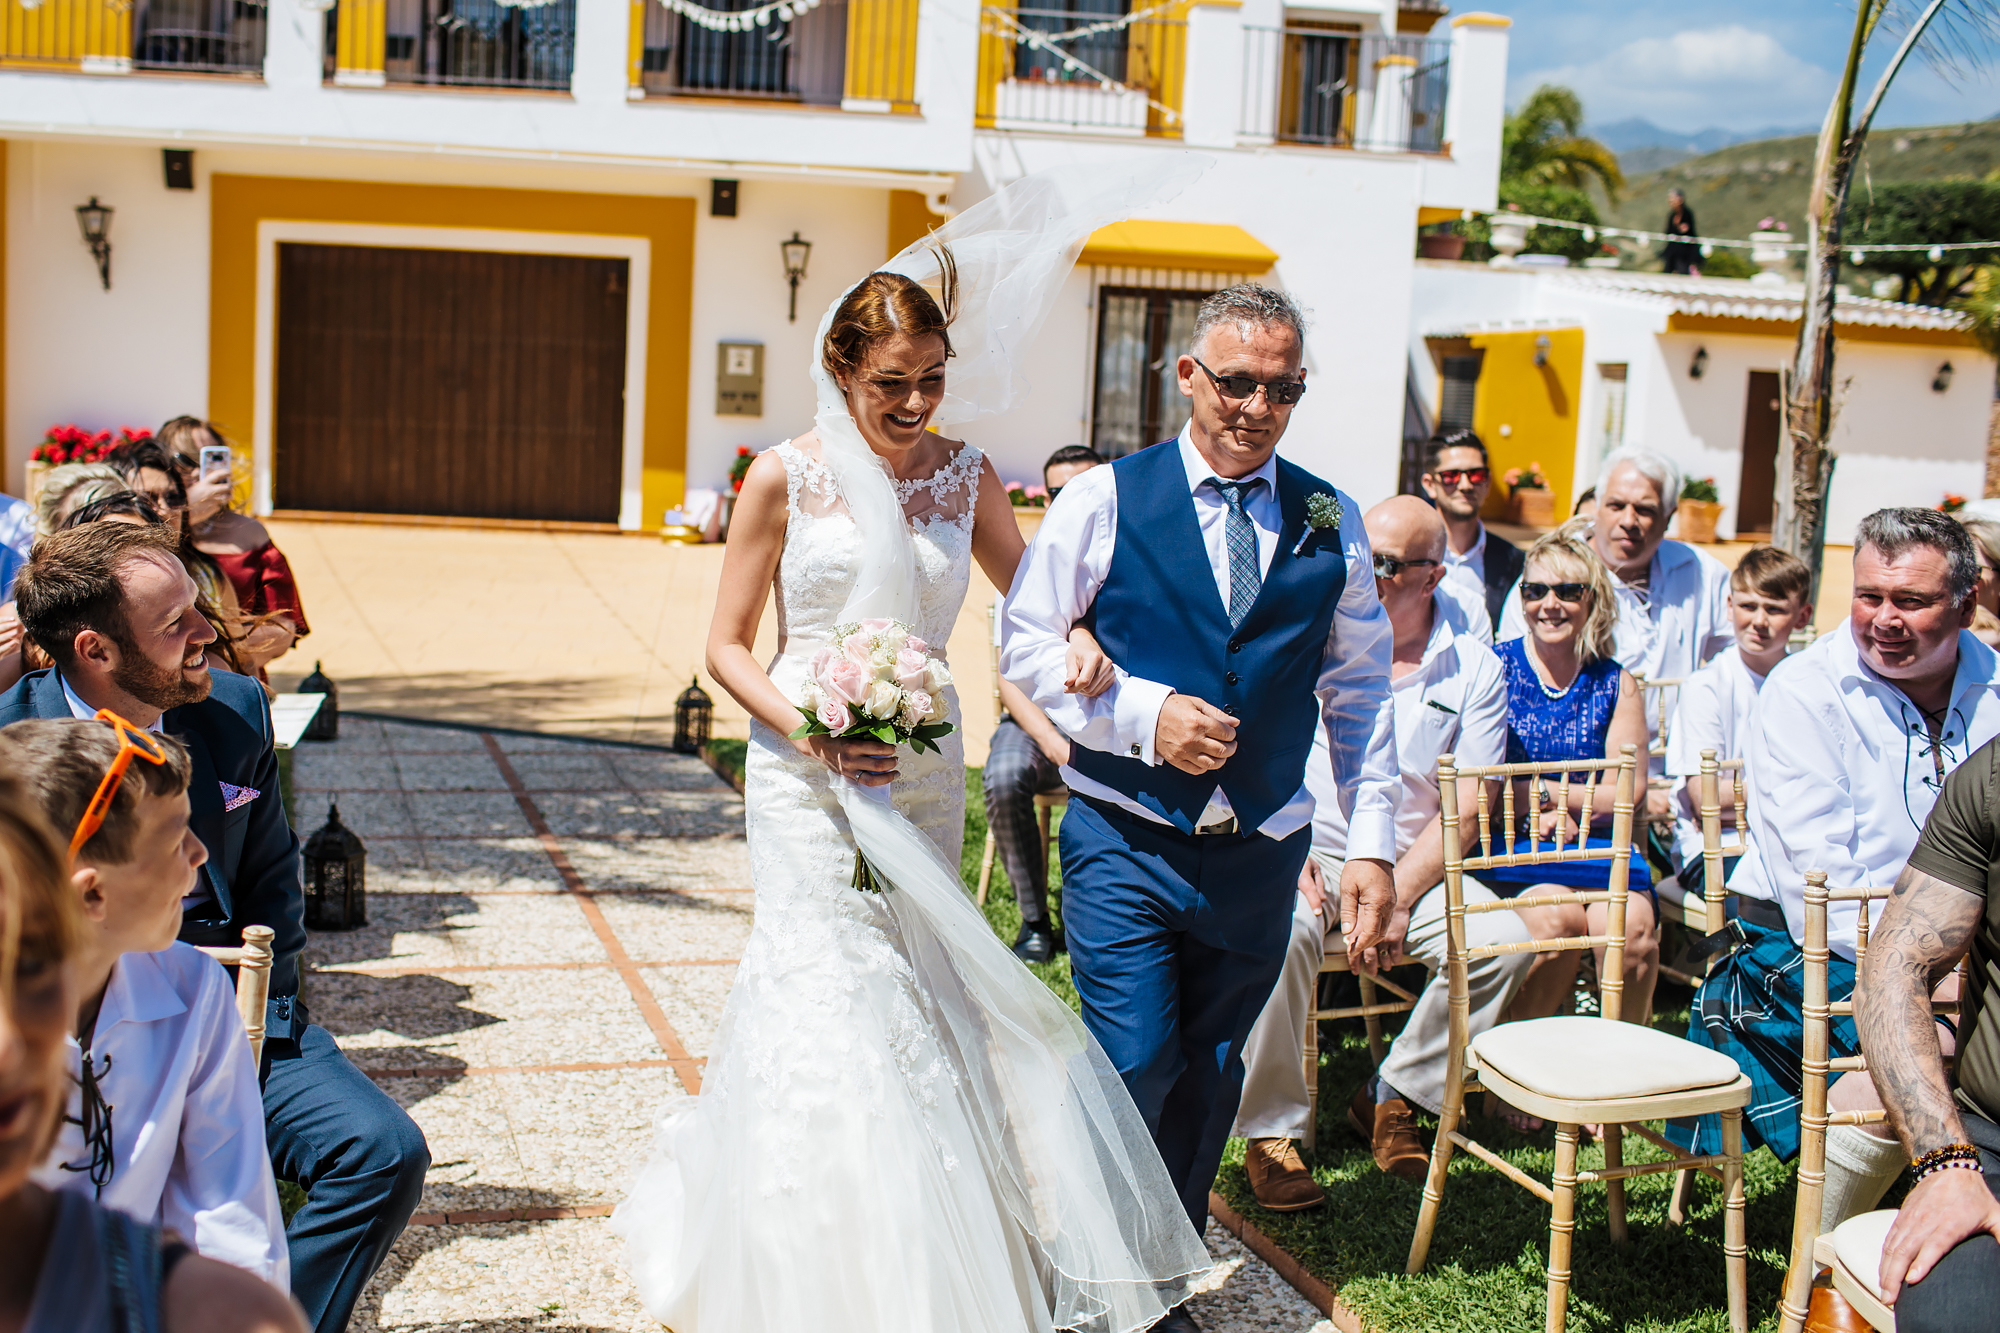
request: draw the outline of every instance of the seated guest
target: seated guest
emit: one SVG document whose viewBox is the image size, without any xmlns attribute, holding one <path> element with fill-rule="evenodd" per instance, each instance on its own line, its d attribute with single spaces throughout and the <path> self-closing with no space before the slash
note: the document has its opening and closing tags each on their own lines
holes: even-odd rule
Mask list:
<svg viewBox="0 0 2000 1333">
<path fill-rule="evenodd" d="M 262 676 L 266 666 L 290 650 L 309 630 L 295 578 L 287 560 L 261 521 L 230 508 L 235 476 L 228 468 L 202 473 L 200 460 L 203 447 L 227 445 L 212 424 L 184 415 L 162 425 L 158 439 L 177 464 L 187 488 L 192 546 L 218 567 L 231 586 L 248 624 L 242 652 L 253 673 Z"/>
<path fill-rule="evenodd" d="M 1898 1333 L 1973 1333 L 1993 1328 L 2000 1305 L 2000 1065 L 2000 1019 L 1993 1011 L 2000 986 L 2000 900 L 1990 890 L 2000 866 L 2000 745 L 1990 740 L 1949 775 L 1872 934 L 1856 991 L 1856 1026 L 1869 1060 L 1869 1074 L 1905 1156 L 1917 1165 L 1916 1177 L 1885 1242 L 1878 1280 L 1893 1305 Z M 1969 954 L 1957 1033 L 1956 1078 L 1948 1077 L 1930 1003 L 1935 987 Z"/>
<path fill-rule="evenodd" d="M 1586 488 L 1577 498 L 1572 513 L 1572 517 L 1590 519 L 1594 521 L 1597 509 L 1597 497 L 1596 486 Z"/>
<path fill-rule="evenodd" d="M 1519 548 L 1487 530 L 1479 516 L 1491 489 L 1491 468 L 1486 448 L 1476 433 L 1466 428 L 1436 434 L 1426 445 L 1426 469 L 1419 481 L 1447 527 L 1448 539 L 1445 555 L 1447 585 L 1486 609 L 1490 631 L 1497 631 L 1508 592 L 1520 575 L 1523 557 Z"/>
<path fill-rule="evenodd" d="M 208 603 L 218 609 L 241 611 L 240 601 L 219 563 L 197 549 L 190 520 L 190 500 L 177 464 L 154 439 L 148 438 L 123 443 L 109 454 L 105 461 L 118 470 L 133 490 L 149 502 L 174 539 L 181 562 L 187 567 Z"/>
<path fill-rule="evenodd" d="M 1973 540 L 1975 552 L 1980 560 L 1980 574 L 1975 596 L 1977 605 L 1971 632 L 1990 647 L 2000 647 L 2000 524 L 1989 519 L 1961 518 L 1961 522 Z"/>
<path fill-rule="evenodd" d="M 6 1097 L 0 1133 L 0 1245 L 13 1257 L 0 1288 L 0 1326 L 30 1333 L 120 1333 L 137 1328 L 172 1333 L 305 1333 L 297 1311 L 278 1291 L 247 1272 L 194 1254 L 185 1242 L 93 1200 L 88 1191 L 47 1191 L 31 1175 L 58 1130 L 67 1098 L 66 1039 L 76 1014 L 79 925 L 74 895 L 68 891 L 64 849 L 10 775 L 0 775 L 0 993 L 0 1086 Z"/>
<path fill-rule="evenodd" d="M 106 462 L 63 464 L 51 469 L 44 477 L 36 502 L 36 535 L 44 538 L 59 530 L 72 510 L 106 495 L 132 489 L 118 471 Z"/>
<path fill-rule="evenodd" d="M 1699 784 L 1702 750 L 1713 750 L 1718 760 L 1742 759 L 1747 753 L 1756 700 L 1769 671 L 1788 655 L 1791 633 L 1805 628 L 1813 613 L 1808 601 L 1812 574 L 1802 561 L 1771 546 L 1758 546 L 1745 553 L 1731 576 L 1731 611 L 1737 642 L 1688 679 L 1680 691 L 1666 757 L 1666 774 L 1680 782 L 1674 844 L 1677 879 L 1661 888 L 1700 896 L 1704 891 Z M 1727 827 L 1736 823 L 1729 782 L 1721 784 L 1722 819 Z M 1735 861 L 1724 868 L 1733 874 Z"/>
<path fill-rule="evenodd" d="M 429 1162 L 422 1134 L 392 1099 L 349 1063 L 326 1030 L 310 1022 L 299 994 L 300 953 L 305 940 L 299 845 L 282 808 L 269 704 L 255 680 L 209 669 L 202 652 L 215 633 L 194 609 L 197 591 L 169 539 L 156 528 L 101 522 L 41 540 L 16 585 L 25 632 L 54 659 L 55 669 L 31 674 L 0 698 L 0 726 L 27 718 L 89 717 L 105 707 L 143 727 L 157 725 L 188 747 L 198 779 L 189 789 L 193 827 L 210 855 L 187 906 L 179 938 L 198 945 L 240 945 L 243 926 L 259 923 L 276 931 L 268 1010 L 264 1104 L 267 1138 L 277 1176 L 301 1184 L 308 1198 L 288 1226 L 292 1288 L 320 1333 L 337 1333 L 414 1209 Z"/>
<path fill-rule="evenodd" d="M 10 495 L 0 495 L 0 602 L 11 601 L 13 580 L 20 567 L 25 564 L 35 535 L 34 512 L 25 502 Z"/>
<path fill-rule="evenodd" d="M 1729 608 L 1729 572 L 1718 561 L 1686 544 L 1664 538 L 1678 501 L 1682 478 L 1678 466 L 1662 454 L 1640 447 L 1626 447 L 1609 454 L 1599 475 L 1597 503 L 1589 531 L 1589 544 L 1610 573 L 1614 599 L 1615 648 L 1611 654 L 1633 676 L 1651 681 L 1685 678 L 1735 641 Z M 1527 604 L 1510 600 L 1497 639 L 1519 638 L 1527 631 Z M 1671 795 L 1663 786 L 1649 794 L 1648 813 L 1659 820 L 1672 817 Z M 1642 709 L 1648 730 L 1643 752 L 1657 738 L 1654 710 Z"/>
<path fill-rule="evenodd" d="M 1370 1144 L 1379 1169 L 1408 1179 L 1422 1176 L 1430 1155 L 1416 1134 L 1411 1102 L 1437 1114 L 1444 1100 L 1449 1040 L 1442 832 L 1437 767 L 1440 754 L 1452 753 L 1467 766 L 1502 763 L 1506 747 L 1506 686 L 1495 653 L 1453 620 L 1453 605 L 1441 593 L 1446 532 L 1439 516 L 1415 496 L 1398 496 L 1378 504 L 1364 516 L 1378 592 L 1393 627 L 1392 694 L 1402 793 L 1396 820 L 1395 909 L 1382 944 L 1392 965 L 1400 956 L 1424 962 L 1434 973 L 1376 1076 L 1357 1089 L 1347 1113 L 1350 1126 Z M 1326 942 L 1339 933 L 1338 913 L 1325 911 L 1326 885 L 1341 882 L 1348 828 L 1322 728 L 1315 727 L 1315 747 L 1305 773 L 1314 802 L 1312 853 L 1301 876 L 1290 947 L 1277 985 L 1251 1031 L 1245 1050 L 1246 1077 L 1233 1135 L 1249 1139 L 1244 1164 L 1261 1205 L 1284 1212 L 1316 1206 L 1325 1198 L 1292 1144 L 1305 1133 L 1309 1100 L 1300 1056 Z M 1481 1032 L 1496 1022 L 1533 958 L 1520 954 L 1478 960 L 1468 966 L 1471 1032 Z M 1509 912 L 1465 917 L 1469 945 L 1527 941 L 1522 920 Z M 1490 901 L 1494 895 L 1469 877 L 1463 882 L 1466 902 Z"/>
<path fill-rule="evenodd" d="M 1507 763 L 1616 759 L 1627 744 L 1644 753 L 1646 727 L 1639 687 L 1615 657 L 1613 581 L 1576 520 L 1530 546 L 1517 596 L 1529 633 L 1499 645 L 1497 652 L 1507 680 L 1509 719 Z M 1621 1018 L 1647 1024 L 1658 967 L 1658 928 L 1648 866 L 1636 853 L 1630 860 Z M 1544 844 L 1561 825 L 1573 846 L 1575 828 L 1607 823 L 1613 813 L 1615 782 L 1599 781 L 1591 811 L 1582 809 L 1585 783 L 1580 774 L 1570 787 L 1568 811 L 1554 808 L 1555 786 L 1544 780 L 1517 799 L 1522 827 L 1500 831 L 1499 843 L 1511 836 L 1527 851 L 1526 821 L 1533 821 Z M 1535 894 L 1604 889 L 1609 882 L 1609 860 L 1489 868 L 1482 877 L 1491 885 L 1533 886 L 1502 891 Z M 1577 953 L 1539 954 L 1509 1015 L 1517 1019 L 1554 1014 L 1573 987 Z M 1605 904 L 1521 908 L 1521 914 L 1538 939 L 1604 934 L 1609 914 Z"/>
<path fill-rule="evenodd" d="M 77 1085 L 53 1150 L 35 1178 L 48 1189 L 75 1189 L 150 1225 L 173 1231 L 202 1254 L 257 1273 L 285 1291 L 289 1280 L 284 1224 L 265 1143 L 260 1090 L 228 972 L 196 948 L 175 941 L 185 898 L 208 854 L 189 826 L 188 751 L 170 736 L 146 737 L 152 748 L 133 755 L 94 834 L 85 819 L 94 795 L 121 755 L 121 735 L 102 722 L 36 720 L 0 728 L 0 767 L 19 778 L 52 827 L 86 836 L 73 857 L 70 878 L 81 907 L 78 1007 L 70 1058 Z"/>
<path fill-rule="evenodd" d="M 1731 878 L 1731 890 L 1760 901 L 1736 900 L 1738 945 L 1716 964 L 1697 992 L 1688 1039 L 1728 1053 L 1752 1076 L 1757 1092 L 1744 1118 L 1745 1150 L 1762 1143 L 1784 1161 L 1797 1153 L 1804 874 L 1821 869 L 1835 888 L 1887 885 L 1901 871 L 1948 775 L 1975 749 L 2000 733 L 2000 663 L 1969 631 L 1979 566 L 1971 540 L 1956 521 L 1931 509 L 1886 509 L 1864 518 L 1855 537 L 1853 599 L 1848 620 L 1772 669 L 1760 691 L 1746 760 L 1752 845 Z M 1886 1126 L 1835 1126 L 1829 1131 L 1823 1232 L 1874 1205 L 1906 1163 Z M 1844 1001 L 1853 989 L 1857 908 L 1836 902 L 1830 917 L 1830 998 Z M 1668 1137 L 1705 1154 L 1721 1142 L 1717 1117 L 1669 1123 Z M 1850 1073 L 1829 1090 L 1834 1110 L 1863 1110 L 1879 1105 L 1867 1077 Z M 1832 1027 L 1832 1055 L 1854 1054 L 1854 1026 L 1841 1018 Z"/>
<path fill-rule="evenodd" d="M 1014 952 L 1027 963 L 1046 963 L 1063 948 L 1049 912 L 1047 858 L 1042 845 L 1033 798 L 1065 790 L 1059 769 L 1069 761 L 1069 742 L 1042 711 L 1010 682 L 1000 678 L 998 687 L 1003 713 L 994 733 L 982 775 L 986 817 L 1002 864 L 1015 893 L 1022 920 Z M 1042 475 L 1052 503 L 1066 483 L 1104 460 L 1093 450 L 1076 444 L 1058 450 L 1046 461 Z"/>
</svg>

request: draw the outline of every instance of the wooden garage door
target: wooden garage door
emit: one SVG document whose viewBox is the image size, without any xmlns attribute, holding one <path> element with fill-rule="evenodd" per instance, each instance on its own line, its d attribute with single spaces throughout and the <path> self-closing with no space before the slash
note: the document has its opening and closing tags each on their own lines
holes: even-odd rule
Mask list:
<svg viewBox="0 0 2000 1333">
<path fill-rule="evenodd" d="M 619 509 L 629 267 L 625 259 L 284 243 L 278 249 L 274 499 L 281 509 L 615 522 Z"/>
</svg>

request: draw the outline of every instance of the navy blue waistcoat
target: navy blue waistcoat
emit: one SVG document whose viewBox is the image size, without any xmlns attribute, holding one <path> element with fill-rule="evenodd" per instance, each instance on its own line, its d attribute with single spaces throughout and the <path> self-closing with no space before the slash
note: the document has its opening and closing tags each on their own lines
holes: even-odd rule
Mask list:
<svg viewBox="0 0 2000 1333">
<path fill-rule="evenodd" d="M 1077 771 L 1125 795 L 1189 833 L 1219 784 L 1244 830 L 1254 830 L 1291 799 L 1301 785 L 1320 709 L 1315 694 L 1333 615 L 1346 582 L 1346 561 L 1335 529 L 1317 531 L 1296 556 L 1291 554 L 1307 531 L 1306 498 L 1334 488 L 1281 458 L 1275 464 L 1282 530 L 1258 598 L 1240 626 L 1232 632 L 1200 532 L 1177 441 L 1146 449 L 1112 463 L 1118 498 L 1117 525 L 1111 564 L 1093 605 L 1095 635 L 1110 658 L 1132 674 L 1211 703 L 1239 719 L 1238 750 L 1220 769 L 1196 776 L 1163 762 L 1149 767 L 1139 759 L 1073 746 L 1070 763 Z"/>
</svg>

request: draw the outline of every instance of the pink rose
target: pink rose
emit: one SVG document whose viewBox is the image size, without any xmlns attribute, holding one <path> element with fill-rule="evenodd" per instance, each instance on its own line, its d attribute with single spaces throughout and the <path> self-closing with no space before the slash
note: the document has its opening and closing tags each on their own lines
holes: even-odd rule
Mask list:
<svg viewBox="0 0 2000 1333">
<path fill-rule="evenodd" d="M 847 705 L 831 698 L 824 698 L 821 702 L 816 714 L 819 721 L 835 734 L 845 731 L 853 724 L 853 717 Z"/>
<path fill-rule="evenodd" d="M 828 647 L 821 647 L 814 656 L 810 664 L 809 673 L 812 678 L 816 680 L 822 677 L 834 656 L 833 650 Z"/>
<path fill-rule="evenodd" d="M 847 660 L 865 668 L 871 664 L 871 646 L 869 636 L 863 633 L 858 632 L 849 636 L 841 646 L 841 651 Z"/>
<path fill-rule="evenodd" d="M 872 677 L 864 666 L 844 657 L 831 663 L 819 682 L 830 697 L 844 704 L 859 705 L 865 700 Z"/>
<path fill-rule="evenodd" d="M 906 711 L 919 722 L 928 721 L 933 716 L 934 702 L 930 695 L 921 691 L 913 691 L 906 695 L 905 703 Z"/>
<path fill-rule="evenodd" d="M 913 635 L 906 637 L 906 647 L 912 651 L 925 655 L 928 651 L 927 642 Z"/>
<path fill-rule="evenodd" d="M 923 688 L 928 659 L 924 653 L 906 647 L 896 658 L 893 668 L 895 682 L 905 690 L 915 690 Z"/>
<path fill-rule="evenodd" d="M 859 622 L 860 628 L 871 635 L 877 635 L 888 629 L 893 623 L 890 619 L 880 617 L 865 619 Z"/>
</svg>

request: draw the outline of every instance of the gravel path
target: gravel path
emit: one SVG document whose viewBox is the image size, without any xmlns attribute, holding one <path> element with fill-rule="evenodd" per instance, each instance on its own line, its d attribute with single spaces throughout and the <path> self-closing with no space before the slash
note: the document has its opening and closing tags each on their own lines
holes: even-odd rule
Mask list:
<svg viewBox="0 0 2000 1333">
<path fill-rule="evenodd" d="M 302 746 L 293 769 L 300 825 L 317 828 L 329 798 L 368 844 L 369 926 L 345 934 L 315 933 L 309 945 L 307 990 L 314 1017 L 424 1127 L 434 1159 L 417 1217 L 369 1288 L 353 1326 L 403 1331 L 657 1330 L 639 1307 L 606 1221 L 659 1101 L 697 1080 L 753 912 L 739 798 L 695 760 L 654 751 L 346 718 L 339 743 Z M 1207 1333 L 1325 1333 L 1332 1325 L 1230 1235 L 1211 1223 L 1207 1240 L 1219 1263 L 1192 1306 Z"/>
</svg>

